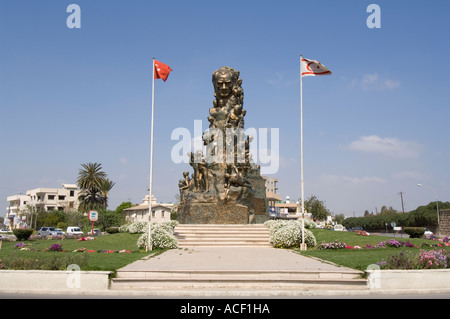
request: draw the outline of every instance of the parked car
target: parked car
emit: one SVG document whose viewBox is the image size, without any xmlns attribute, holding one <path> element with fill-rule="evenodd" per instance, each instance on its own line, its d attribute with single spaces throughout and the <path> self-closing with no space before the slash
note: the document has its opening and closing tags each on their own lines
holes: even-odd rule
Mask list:
<svg viewBox="0 0 450 319">
<path fill-rule="evenodd" d="M 60 230 L 57 229 L 53 227 L 41 227 L 38 231 L 38 235 L 41 236 L 64 236 L 64 233 Z"/>
<path fill-rule="evenodd" d="M 102 234 L 101 233 L 100 229 L 96 228 L 93 229 L 93 234 L 94 236 L 98 236 Z M 92 234 L 92 231 L 90 231 L 89 234 Z"/>
<path fill-rule="evenodd" d="M 1 230 L 0 228 L 0 233 L 10 233 L 11 231 L 10 230 L 6 228 L 2 228 Z"/>
<path fill-rule="evenodd" d="M 65 235 L 65 233 L 62 229 L 58 228 L 56 228 L 57 231 L 63 233 L 61 234 Z"/>
<path fill-rule="evenodd" d="M 71 226 L 73 227 L 68 227 L 66 231 L 67 235 L 84 235 L 84 234 L 79 227 L 75 227 Z"/>
</svg>

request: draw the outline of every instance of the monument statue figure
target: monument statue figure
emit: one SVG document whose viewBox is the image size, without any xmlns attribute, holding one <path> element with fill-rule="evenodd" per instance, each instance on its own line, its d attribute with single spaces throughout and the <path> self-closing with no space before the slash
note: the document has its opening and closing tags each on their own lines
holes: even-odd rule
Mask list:
<svg viewBox="0 0 450 319">
<path fill-rule="evenodd" d="M 202 138 L 206 151 L 206 155 L 200 150 L 188 154 L 194 172 L 190 180 L 188 171 L 183 173 L 184 179 L 179 181 L 180 196 L 181 200 L 179 213 L 177 218 L 180 223 L 237 223 L 241 224 L 252 223 L 264 223 L 268 218 L 268 213 L 265 192 L 265 182 L 260 173 L 260 166 L 253 163 L 250 151 L 251 136 L 244 137 L 244 117 L 247 112 L 243 107 L 244 97 L 240 72 L 225 66 L 213 72 L 212 81 L 214 88 L 214 97 L 213 106 L 209 110 L 209 130 L 204 132 Z"/>
</svg>

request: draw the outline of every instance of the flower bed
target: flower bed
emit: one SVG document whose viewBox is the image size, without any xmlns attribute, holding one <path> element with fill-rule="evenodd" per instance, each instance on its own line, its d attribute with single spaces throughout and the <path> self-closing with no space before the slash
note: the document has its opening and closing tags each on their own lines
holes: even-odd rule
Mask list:
<svg viewBox="0 0 450 319">
<path fill-rule="evenodd" d="M 41 250 L 27 246 L 25 243 L 18 243 L 14 245 L 16 249 L 24 251 L 28 251 L 49 252 L 67 252 L 63 249 L 62 245 L 56 244 L 55 244 L 48 248 Z M 93 250 L 91 249 L 87 250 L 86 248 L 82 247 L 74 250 L 71 252 L 80 253 L 85 253 L 83 252 L 92 253 L 132 253 L 130 252 L 132 251 L 123 249 L 124 250 Z"/>
<path fill-rule="evenodd" d="M 415 245 L 408 240 L 407 242 L 400 241 L 393 239 L 389 239 L 391 240 L 383 241 L 379 242 L 378 244 L 374 246 L 368 243 L 365 247 L 367 249 L 371 249 L 391 247 L 397 248 L 404 247 L 408 247 L 412 248 L 413 247 L 417 248 L 424 247 L 439 247 L 450 246 L 448 242 L 437 243 L 431 244 L 424 242 L 421 246 Z M 341 242 L 336 242 L 324 243 L 324 242 L 319 245 L 318 249 L 363 249 L 359 245 L 351 246 Z"/>
<path fill-rule="evenodd" d="M 450 264 L 450 254 L 444 250 L 431 250 L 429 251 L 421 249 L 419 253 L 413 253 L 406 251 L 396 255 L 391 256 L 390 258 L 377 263 L 380 269 L 444 269 L 449 268 Z"/>
</svg>

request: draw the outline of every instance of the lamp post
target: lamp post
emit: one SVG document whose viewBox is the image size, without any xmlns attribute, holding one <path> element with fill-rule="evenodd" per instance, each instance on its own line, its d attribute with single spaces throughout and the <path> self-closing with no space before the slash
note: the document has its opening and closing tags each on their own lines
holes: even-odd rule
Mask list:
<svg viewBox="0 0 450 319">
<path fill-rule="evenodd" d="M 440 228 L 439 215 L 439 211 L 438 198 L 437 194 L 435 190 L 429 186 L 421 184 L 417 184 L 418 187 L 424 187 L 428 188 L 434 192 L 436 199 L 437 215 L 438 231 L 438 236 L 440 236 Z"/>
</svg>

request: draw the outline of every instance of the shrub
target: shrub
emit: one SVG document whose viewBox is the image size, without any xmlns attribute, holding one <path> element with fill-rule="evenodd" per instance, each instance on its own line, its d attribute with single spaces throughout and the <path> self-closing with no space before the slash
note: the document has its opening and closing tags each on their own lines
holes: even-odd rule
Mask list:
<svg viewBox="0 0 450 319">
<path fill-rule="evenodd" d="M 410 238 L 420 238 L 424 235 L 425 229 L 426 228 L 420 227 L 405 227 L 404 230 L 404 232 L 410 236 Z"/>
<path fill-rule="evenodd" d="M 29 240 L 30 236 L 32 235 L 33 231 L 32 229 L 14 229 L 13 232 L 17 239 L 17 240 L 21 241 L 25 240 L 23 241 Z"/>
<path fill-rule="evenodd" d="M 178 241 L 174 234 L 174 227 L 179 223 L 176 221 L 170 221 L 166 222 L 151 223 L 151 230 L 152 248 L 167 248 L 172 249 L 178 247 Z M 148 246 L 148 223 L 145 223 L 146 225 L 145 229 L 143 229 L 142 234 L 139 238 L 137 244 L 138 248 L 144 248 Z"/>
<path fill-rule="evenodd" d="M 271 236 L 270 237 L 271 244 L 275 247 L 282 248 L 299 247 L 302 242 L 302 227 L 301 229 L 302 221 L 300 220 L 291 221 L 279 220 L 266 221 L 265 225 L 269 228 Z M 312 247 L 316 246 L 316 239 L 311 231 L 307 229 L 307 224 L 309 228 L 310 227 L 316 227 L 309 223 L 305 219 L 305 228 L 304 232 L 305 236 L 305 242 L 308 246 Z"/>
<path fill-rule="evenodd" d="M 148 222 L 135 222 L 128 226 L 127 231 L 132 234 L 137 233 L 143 233 L 147 230 L 148 226 Z"/>
<path fill-rule="evenodd" d="M 106 232 L 110 234 L 119 233 L 120 230 L 119 227 L 109 227 L 105 229 Z"/>
</svg>

